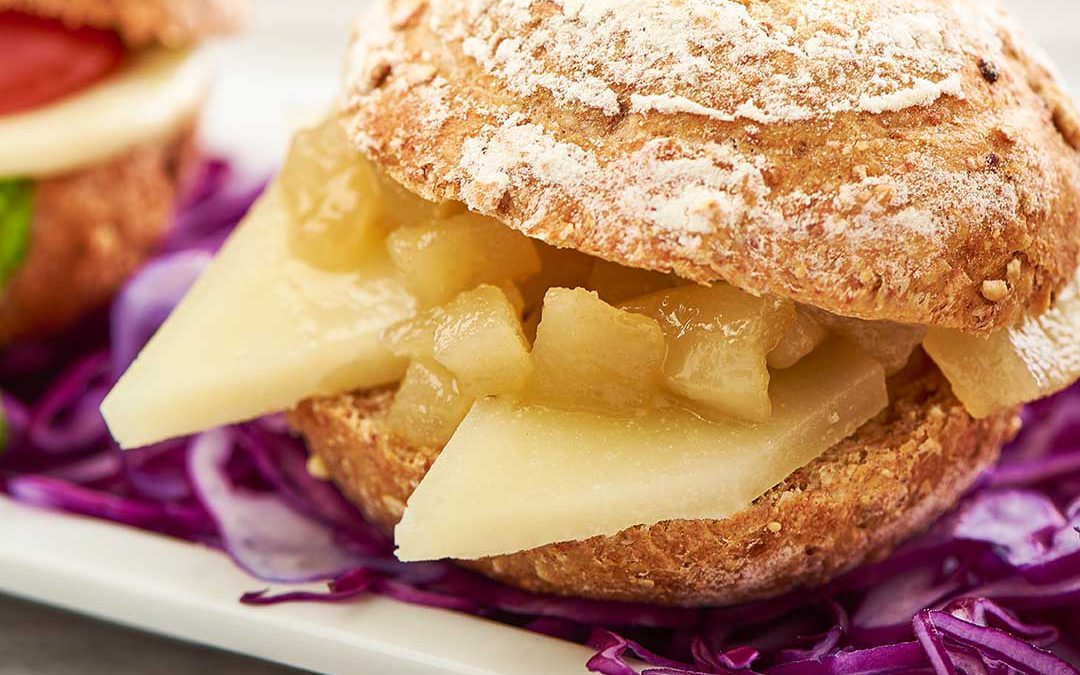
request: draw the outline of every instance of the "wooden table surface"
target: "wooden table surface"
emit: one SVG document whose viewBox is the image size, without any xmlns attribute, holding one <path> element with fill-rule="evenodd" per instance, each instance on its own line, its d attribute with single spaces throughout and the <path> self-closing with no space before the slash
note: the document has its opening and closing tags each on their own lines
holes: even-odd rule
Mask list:
<svg viewBox="0 0 1080 675">
<path fill-rule="evenodd" d="M 234 675 L 286 675 L 294 671 L 232 655 L 224 654 L 104 624 L 55 610 L 0 596 L 0 675 L 193 675 L 207 673 L 228 673 Z M 1080 0 L 1005 0 L 1029 31 L 1039 39 L 1056 61 L 1075 91 L 1080 91 Z M 304 9 L 303 17 L 317 16 L 312 6 L 322 4 L 336 17 L 344 16 L 342 7 L 355 0 L 257 0 L 256 9 L 267 9 L 269 17 L 263 26 L 288 17 L 291 6 Z M 335 52 L 328 51 L 328 69 L 336 69 Z M 359 663 L 357 672 L 364 672 Z"/>
</svg>

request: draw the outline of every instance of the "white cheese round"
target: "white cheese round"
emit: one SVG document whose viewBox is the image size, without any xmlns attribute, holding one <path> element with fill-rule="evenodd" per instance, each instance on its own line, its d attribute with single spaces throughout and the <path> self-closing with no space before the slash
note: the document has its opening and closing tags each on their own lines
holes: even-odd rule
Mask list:
<svg viewBox="0 0 1080 675">
<path fill-rule="evenodd" d="M 142 144 L 164 136 L 178 128 L 193 116 L 208 91 L 211 73 L 204 53 L 196 50 L 172 50 L 156 49 L 136 56 L 118 73 L 86 90 L 48 106 L 18 114 L 0 117 L 0 177 L 39 177 L 62 173 L 97 163 Z"/>
</svg>

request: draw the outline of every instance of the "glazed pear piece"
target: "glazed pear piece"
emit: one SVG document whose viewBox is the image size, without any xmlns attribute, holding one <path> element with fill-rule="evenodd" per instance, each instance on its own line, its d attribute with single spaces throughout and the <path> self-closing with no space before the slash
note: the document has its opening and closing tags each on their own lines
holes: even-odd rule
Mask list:
<svg viewBox="0 0 1080 675">
<path fill-rule="evenodd" d="M 661 291 L 623 303 L 624 309 L 656 319 L 664 332 L 668 351 L 664 366 L 664 382 L 670 390 L 685 397 L 705 411 L 760 422 L 768 420 L 771 410 L 769 391 L 770 376 L 766 359 L 795 321 L 794 305 L 790 301 L 755 297 L 726 284 L 717 284 L 710 287 L 692 285 Z"/>
</svg>

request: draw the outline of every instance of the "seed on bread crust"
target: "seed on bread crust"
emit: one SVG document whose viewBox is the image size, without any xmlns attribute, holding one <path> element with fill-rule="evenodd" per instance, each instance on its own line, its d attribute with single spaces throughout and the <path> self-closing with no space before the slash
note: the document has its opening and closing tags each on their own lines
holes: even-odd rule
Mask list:
<svg viewBox="0 0 1080 675">
<path fill-rule="evenodd" d="M 188 45 L 210 36 L 228 32 L 239 26 L 246 11 L 246 0 L 0 0 L 0 11 L 13 10 L 60 20 L 71 26 L 87 26 L 116 31 L 127 44 L 133 47 L 145 47 L 157 43 L 171 48 Z"/>
<path fill-rule="evenodd" d="M 469 567 L 507 583 L 536 591 L 575 596 L 681 605 L 723 605 L 772 596 L 795 588 L 820 584 L 860 564 L 883 558 L 901 541 L 921 531 L 950 508 L 997 456 L 1000 445 L 1018 431 L 1016 411 L 1006 411 L 976 422 L 964 410 L 939 372 L 920 355 L 909 369 L 892 378 L 890 408 L 849 438 L 794 474 L 735 516 L 721 521 L 672 521 L 630 528 L 616 535 L 549 545 L 537 549 L 464 563 Z M 324 462 L 335 481 L 372 521 L 389 532 L 400 518 L 408 498 L 439 454 L 438 448 L 411 447 L 388 434 L 384 419 L 394 393 L 379 391 L 307 400 L 290 413 L 290 422 Z"/>
<path fill-rule="evenodd" d="M 0 346 L 17 339 L 36 337 L 63 329 L 86 313 L 105 304 L 133 271 L 150 258 L 172 222 L 177 194 L 196 159 L 193 124 L 189 124 L 169 138 L 142 146 L 100 165 L 34 183 L 33 216 L 30 247 L 24 261 L 0 296 Z"/>
<path fill-rule="evenodd" d="M 1006 299 L 1010 293 L 1009 284 L 1004 280 L 999 279 L 995 280 L 987 280 L 983 282 L 981 292 L 984 298 L 989 301 L 995 303 L 1000 302 Z"/>
</svg>

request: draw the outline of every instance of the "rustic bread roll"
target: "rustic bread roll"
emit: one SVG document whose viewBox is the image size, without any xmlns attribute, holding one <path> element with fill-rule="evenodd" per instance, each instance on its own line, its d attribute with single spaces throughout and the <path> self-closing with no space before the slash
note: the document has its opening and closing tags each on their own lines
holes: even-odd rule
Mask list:
<svg viewBox="0 0 1080 675">
<path fill-rule="evenodd" d="M 1040 313 L 1075 271 L 1080 239 L 1080 117 L 1051 70 L 994 4 L 978 0 L 879 0 L 816 2 L 807 0 L 539 1 L 391 0 L 377 3 L 358 24 L 350 65 L 346 113 L 355 144 L 407 187 L 429 198 L 460 201 L 539 239 L 633 266 L 668 271 L 702 282 L 722 279 L 755 293 L 772 293 L 845 315 L 984 331 L 1013 324 L 1023 312 Z"/>
<path fill-rule="evenodd" d="M 176 47 L 192 44 L 212 35 L 230 31 L 237 27 L 246 11 L 246 0 L 0 0 L 0 11 L 13 10 L 61 20 L 71 26 L 87 26 L 116 31 L 127 44 L 133 47 L 143 47 L 155 44 Z"/>
<path fill-rule="evenodd" d="M 1020 424 L 1014 410 L 976 421 L 967 414 L 937 369 L 919 357 L 890 383 L 891 406 L 853 435 L 783 481 L 746 509 L 723 521 L 672 521 L 630 528 L 613 536 L 600 536 L 467 563 L 470 567 L 502 581 L 525 589 L 573 596 L 682 605 L 723 605 L 771 596 L 794 588 L 819 584 L 862 563 L 883 558 L 896 544 L 924 529 L 947 510 L 996 459 L 1000 445 L 1014 435 Z M 290 422 L 327 466 L 335 481 L 372 521 L 389 533 L 401 517 L 406 501 L 439 454 L 440 448 L 410 446 L 389 433 L 384 419 L 394 393 L 380 391 L 309 400 L 290 413 Z"/>
<path fill-rule="evenodd" d="M 1080 116 L 1049 67 L 995 5 L 977 0 L 531 0 L 383 0 L 359 21 L 351 54 L 343 116 L 355 145 L 408 189 L 433 200 L 457 200 L 537 239 L 633 267 L 669 271 L 698 282 L 726 281 L 754 293 L 779 295 L 836 314 L 974 331 L 1005 329 L 1026 314 L 1040 314 L 1077 270 L 1080 237 Z M 871 422 L 732 517 L 718 521 L 672 521 L 464 564 L 522 588 L 568 595 L 684 605 L 732 604 L 820 583 L 864 562 L 878 559 L 953 506 L 1019 428 L 1015 410 L 973 420 L 938 370 L 921 355 L 891 380 L 890 406 Z M 382 390 L 307 401 L 291 413 L 291 422 L 328 466 L 331 476 L 371 519 L 389 531 L 440 450 L 410 446 L 390 434 L 384 418 L 394 393 Z"/>
<path fill-rule="evenodd" d="M 178 196 L 197 161 L 193 124 L 189 124 L 172 137 L 144 145 L 100 165 L 37 181 L 34 186 L 34 212 L 28 254 L 0 295 L 0 346 L 21 338 L 37 337 L 63 328 L 86 313 L 105 304 L 128 277 L 153 255 L 172 223 Z"/>
</svg>

